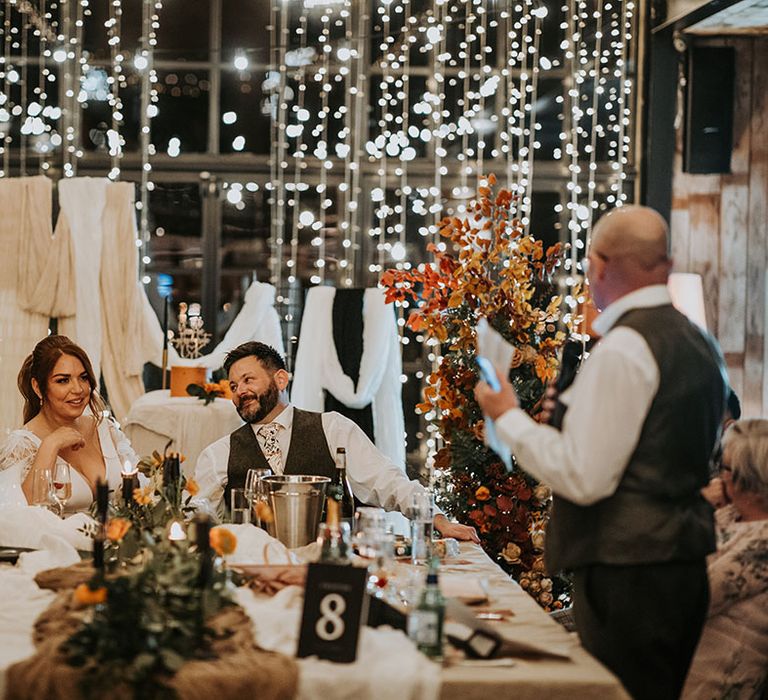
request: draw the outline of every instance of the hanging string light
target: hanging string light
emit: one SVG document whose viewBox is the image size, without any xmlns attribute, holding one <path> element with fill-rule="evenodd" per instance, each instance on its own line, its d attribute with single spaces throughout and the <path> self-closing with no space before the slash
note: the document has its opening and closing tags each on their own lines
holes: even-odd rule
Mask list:
<svg viewBox="0 0 768 700">
<path fill-rule="evenodd" d="M 2 149 L 3 165 L 1 172 L 2 176 L 10 176 L 11 121 L 14 107 L 10 87 L 14 83 L 11 79 L 15 70 L 11 61 L 12 23 L 12 8 L 13 4 L 11 0 L 5 0 L 3 19 L 3 44 L 2 89 L 0 96 L 0 133 L 3 139 L 0 145 Z"/>
<path fill-rule="evenodd" d="M 49 170 L 50 166 L 48 155 L 52 149 L 51 136 L 52 128 L 50 124 L 44 124 L 44 119 L 49 112 L 47 108 L 47 83 L 49 72 L 46 61 L 46 57 L 48 53 L 48 44 L 49 30 L 46 20 L 46 0 L 40 0 L 40 15 L 37 22 L 32 18 L 36 28 L 35 33 L 39 41 L 38 68 L 38 82 L 37 93 L 40 109 L 40 117 L 47 139 L 40 142 L 39 153 L 39 171 L 42 175 Z"/>
<path fill-rule="evenodd" d="M 123 62 L 124 58 L 121 49 L 122 13 L 122 0 L 109 0 L 109 18 L 107 24 L 108 43 L 110 51 L 110 63 L 111 69 L 108 81 L 110 87 L 109 102 L 111 110 L 111 128 L 107 132 L 107 146 L 110 157 L 111 167 L 108 177 L 113 180 L 118 180 L 120 176 L 120 163 L 123 156 L 121 128 L 123 123 L 123 107 L 119 89 L 124 86 Z"/>
<path fill-rule="evenodd" d="M 355 82 L 356 73 L 353 69 L 357 67 L 359 53 L 358 49 L 353 43 L 353 21 L 351 0 L 346 0 L 342 14 L 344 29 L 344 43 L 337 51 L 337 58 L 342 64 L 338 70 L 343 77 L 344 103 L 344 124 L 338 135 L 339 141 L 336 149 L 337 155 L 343 159 L 344 179 L 338 188 L 338 218 L 340 222 L 341 244 L 342 248 L 339 254 L 340 281 L 343 286 L 348 287 L 352 286 L 354 278 L 355 243 L 357 226 L 357 202 L 354 188 L 359 156 L 359 136 L 356 132 L 353 121 L 357 116 L 356 109 L 360 108 L 358 97 L 359 86 Z M 360 16 L 366 16 L 361 8 Z"/>
<path fill-rule="evenodd" d="M 422 129 L 419 137 L 430 142 L 431 154 L 434 161 L 434 178 L 430 189 L 420 193 L 424 200 L 416 200 L 414 204 L 414 213 L 427 216 L 431 219 L 429 225 L 421 229 L 420 234 L 431 237 L 431 242 L 436 245 L 440 242 L 438 222 L 443 208 L 442 187 L 442 179 L 447 173 L 447 168 L 443 163 L 443 158 L 447 155 L 443 142 L 447 127 L 443 124 L 446 98 L 445 87 L 444 65 L 450 56 L 446 51 L 447 36 L 446 17 L 447 5 L 443 2 L 436 2 L 428 21 L 426 32 L 427 50 L 431 47 L 431 82 L 424 96 L 426 104 L 422 103 L 420 111 L 429 114 L 431 121 L 430 128 Z M 422 204 L 425 200 L 431 202 L 427 211 Z"/>
<path fill-rule="evenodd" d="M 269 106 L 272 123 L 272 142 L 275 146 L 272 151 L 270 165 L 271 179 L 268 185 L 271 192 L 270 200 L 271 208 L 270 257 L 269 261 L 270 281 L 279 291 L 282 287 L 282 271 L 283 247 L 286 219 L 285 215 L 286 201 L 285 172 L 288 167 L 286 156 L 288 146 L 286 133 L 287 95 L 287 68 L 285 59 L 289 35 L 288 25 L 289 9 L 282 3 L 273 3 L 272 8 L 271 37 L 272 56 L 270 71 L 270 91 Z M 277 75 L 277 85 L 273 84 Z"/>
<path fill-rule="evenodd" d="M 332 166 L 332 162 L 329 157 L 328 141 L 329 97 L 332 87 L 330 80 L 330 54 L 332 50 L 330 39 L 331 8 L 326 8 L 321 16 L 322 28 L 319 38 L 321 53 L 321 65 L 314 78 L 320 85 L 320 105 L 319 122 L 314 132 L 317 138 L 317 144 L 313 155 L 319 160 L 320 181 L 316 189 L 319 196 L 319 220 L 311 225 L 318 235 L 312 239 L 318 250 L 315 263 L 316 271 L 310 278 L 310 282 L 314 284 L 320 284 L 325 280 L 326 260 L 326 244 L 327 222 L 326 213 L 331 204 L 327 189 L 328 171 Z"/>
<path fill-rule="evenodd" d="M 156 89 L 157 75 L 154 65 L 154 53 L 157 42 L 157 32 L 159 28 L 159 20 L 162 4 L 162 0 L 143 0 L 142 9 L 142 32 L 137 53 L 134 57 L 134 66 L 141 74 L 140 150 L 141 154 L 140 195 L 135 207 L 139 210 L 139 237 L 136 244 L 141 250 L 139 265 L 139 273 L 143 284 L 150 284 L 151 278 L 146 273 L 146 265 L 152 260 L 148 255 L 148 246 L 150 238 L 149 223 L 149 194 L 154 188 L 154 183 L 149 179 L 152 171 L 151 158 L 155 151 L 151 138 L 151 121 L 158 113 L 157 102 L 158 98 Z"/>
<path fill-rule="evenodd" d="M 297 101 L 292 111 L 297 123 L 290 125 L 288 135 L 295 139 L 293 156 L 294 164 L 292 191 L 293 222 L 291 227 L 290 256 L 286 263 L 288 272 L 287 277 L 289 285 L 295 285 L 297 281 L 297 266 L 300 237 L 300 232 L 303 228 L 306 215 L 302 221 L 301 212 L 301 197 L 305 187 L 302 174 L 306 166 L 305 155 L 307 147 L 304 141 L 305 124 L 309 118 L 309 111 L 305 109 L 305 104 L 307 89 L 306 78 L 308 67 L 301 67 L 297 72 Z M 305 51 L 307 47 L 307 36 L 308 32 L 306 12 L 302 11 L 299 20 L 299 27 L 297 31 L 300 38 L 300 51 Z"/>
</svg>

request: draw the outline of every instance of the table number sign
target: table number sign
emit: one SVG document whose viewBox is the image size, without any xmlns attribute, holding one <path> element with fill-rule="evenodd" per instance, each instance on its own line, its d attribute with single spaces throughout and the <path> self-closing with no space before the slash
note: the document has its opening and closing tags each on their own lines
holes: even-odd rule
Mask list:
<svg viewBox="0 0 768 700">
<path fill-rule="evenodd" d="M 322 659 L 344 663 L 355 662 L 365 596 L 366 569 L 332 564 L 310 564 L 306 581 L 305 596 L 297 656 L 301 658 L 314 655 Z"/>
</svg>

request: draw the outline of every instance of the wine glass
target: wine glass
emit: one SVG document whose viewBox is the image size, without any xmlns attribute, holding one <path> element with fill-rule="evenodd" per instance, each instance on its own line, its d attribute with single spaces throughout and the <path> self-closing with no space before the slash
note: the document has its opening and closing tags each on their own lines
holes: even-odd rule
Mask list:
<svg viewBox="0 0 768 700">
<path fill-rule="evenodd" d="M 61 508 L 55 496 L 54 492 L 51 469 L 36 469 L 33 471 L 32 488 L 30 501 L 30 505 L 45 508 L 51 510 L 60 514 Z"/>
<path fill-rule="evenodd" d="M 72 495 L 72 486 L 70 464 L 60 460 L 56 462 L 52 471 L 52 483 L 54 496 L 61 507 L 62 515 L 66 506 Z"/>
</svg>

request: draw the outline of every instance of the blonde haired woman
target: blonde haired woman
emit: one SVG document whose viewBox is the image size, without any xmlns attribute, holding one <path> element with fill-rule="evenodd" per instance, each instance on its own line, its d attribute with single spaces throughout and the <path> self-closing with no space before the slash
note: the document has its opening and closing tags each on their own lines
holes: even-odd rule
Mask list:
<svg viewBox="0 0 768 700">
<path fill-rule="evenodd" d="M 768 683 L 768 419 L 741 420 L 730 426 L 723 439 L 723 455 L 720 469 L 726 498 L 730 502 L 715 513 L 719 549 L 707 559 L 710 582 L 710 604 L 706 623 L 686 681 L 683 697 L 694 699 L 723 698 L 749 700 L 762 697 Z"/>
</svg>

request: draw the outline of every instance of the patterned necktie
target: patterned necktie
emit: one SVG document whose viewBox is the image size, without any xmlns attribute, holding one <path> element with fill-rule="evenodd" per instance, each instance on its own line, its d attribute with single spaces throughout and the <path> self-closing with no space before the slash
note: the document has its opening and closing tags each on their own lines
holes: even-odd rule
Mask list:
<svg viewBox="0 0 768 700">
<path fill-rule="evenodd" d="M 277 436 L 280 424 L 274 423 L 265 424 L 260 427 L 258 433 L 263 441 L 262 450 L 274 474 L 282 474 L 283 470 L 282 465 L 282 457 L 281 450 Z"/>
</svg>

